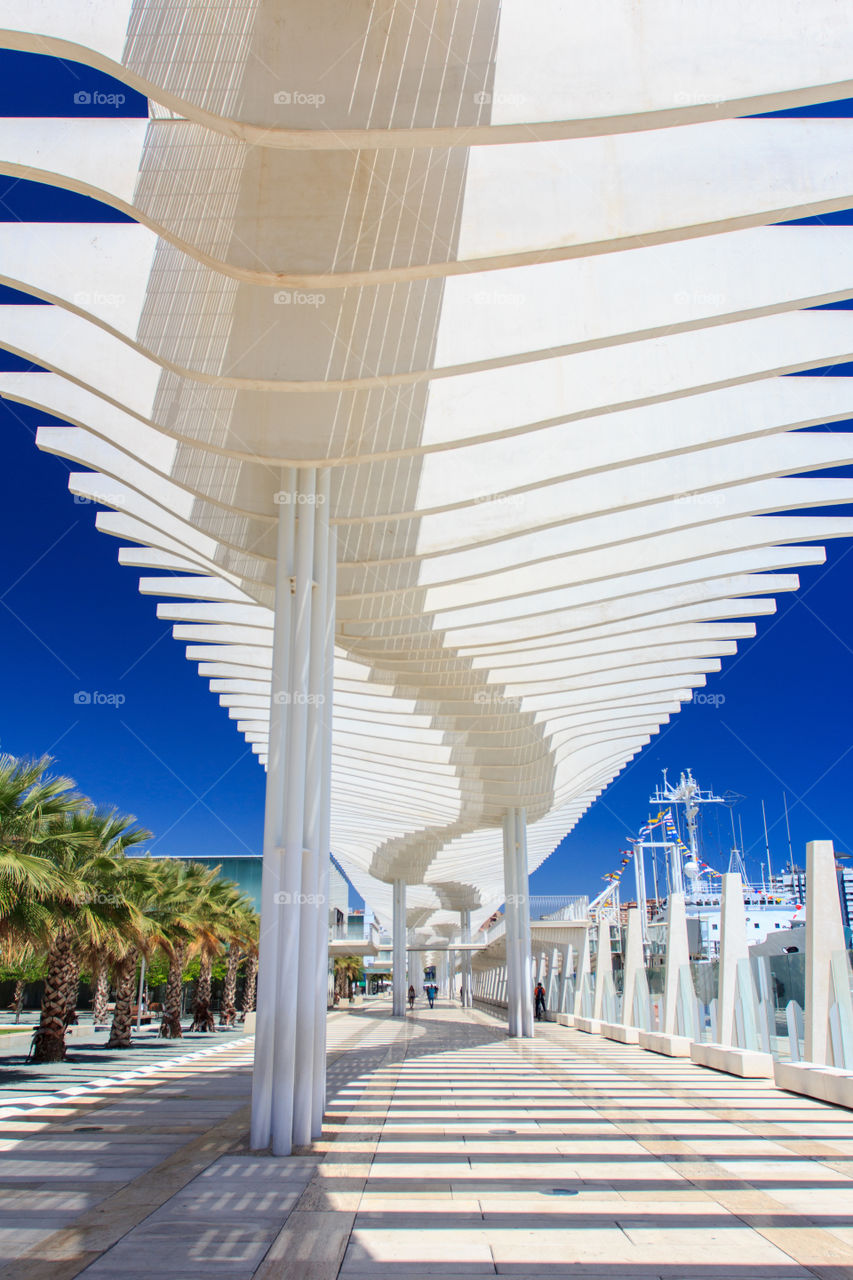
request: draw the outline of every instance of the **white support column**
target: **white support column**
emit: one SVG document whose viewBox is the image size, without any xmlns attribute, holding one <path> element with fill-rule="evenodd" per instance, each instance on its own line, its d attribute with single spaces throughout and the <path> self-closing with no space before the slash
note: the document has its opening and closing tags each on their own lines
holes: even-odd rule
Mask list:
<svg viewBox="0 0 853 1280">
<path fill-rule="evenodd" d="M 308 706 L 306 695 L 310 688 L 311 620 L 313 594 L 314 512 L 316 488 L 316 469 L 303 467 L 297 474 L 297 505 L 293 584 L 293 621 L 290 669 L 291 687 L 285 693 L 286 720 L 289 724 L 284 813 L 284 851 L 278 957 L 279 995 L 274 1037 L 275 1079 L 272 1112 L 272 1154 L 287 1155 L 292 1150 L 296 1068 L 296 1034 L 298 992 L 301 985 L 304 939 L 301 935 L 301 894 L 305 831 Z"/>
<path fill-rule="evenodd" d="M 462 1002 L 469 1010 L 473 1004 L 471 986 L 471 951 L 463 951 L 461 955 L 462 961 L 462 986 L 465 996 Z M 462 941 L 470 945 L 471 939 L 471 911 L 462 911 L 459 913 L 462 926 Z"/>
<path fill-rule="evenodd" d="M 557 1000 L 558 986 L 558 974 L 559 948 L 555 947 L 551 949 L 548 966 L 548 977 L 546 993 L 546 1007 L 549 1012 L 555 1012 L 555 1005 Z"/>
<path fill-rule="evenodd" d="M 600 920 L 598 930 L 598 939 L 595 963 L 595 983 L 592 1018 L 601 1021 L 606 980 L 612 977 L 612 956 L 610 923 Z"/>
<path fill-rule="evenodd" d="M 677 1011 L 679 992 L 679 978 L 681 969 L 689 963 L 689 952 L 684 895 L 679 893 L 671 893 L 668 900 L 666 930 L 666 966 L 662 1023 L 661 1030 L 666 1035 L 674 1035 L 676 1031 Z"/>
<path fill-rule="evenodd" d="M 833 955 L 845 953 L 844 935 L 837 884 L 833 841 L 815 841 L 807 844 L 806 857 L 806 973 L 804 1027 L 804 1057 L 806 1062 L 822 1065 L 844 1066 L 833 1061 L 829 1014 L 836 997 L 833 987 L 831 966 Z M 849 1014 L 850 995 L 843 991 L 838 993 L 846 1006 L 844 1013 Z M 844 956 L 844 972 L 846 978 L 847 962 Z"/>
<path fill-rule="evenodd" d="M 511 810 L 505 815 L 503 825 L 504 861 L 506 974 L 506 990 L 508 1033 L 512 1037 L 521 1036 L 521 976 L 519 960 L 519 890 L 517 878 L 517 860 L 515 854 L 515 811 Z"/>
<path fill-rule="evenodd" d="M 392 937 L 393 945 L 392 958 L 392 1016 L 405 1016 L 407 989 L 407 945 L 406 910 L 406 881 L 396 880 L 393 884 L 393 914 Z"/>
<path fill-rule="evenodd" d="M 529 881 L 526 823 L 526 810 L 520 809 L 514 811 L 516 837 L 517 881 L 519 888 L 519 945 L 521 956 L 521 969 L 523 976 L 521 995 L 521 1036 L 532 1039 L 534 1032 L 533 985 L 531 967 L 531 931 L 529 897 Z"/>
<path fill-rule="evenodd" d="M 624 965 L 622 1015 L 621 1020 L 623 1026 L 635 1026 L 634 1017 L 634 1003 L 638 976 L 644 967 L 643 928 L 642 912 L 640 908 L 629 908 L 627 915 L 627 933 Z"/>
<path fill-rule="evenodd" d="M 557 1012 L 562 1013 L 568 1013 L 566 1006 L 568 984 L 572 971 L 573 949 L 571 943 L 565 943 L 562 949 Z"/>
<path fill-rule="evenodd" d="M 274 1032 L 278 1010 L 278 957 L 281 910 L 280 902 L 283 852 L 284 793 L 286 772 L 287 721 L 284 696 L 290 685 L 289 671 L 292 618 L 291 585 L 295 516 L 295 504 L 279 502 L 278 515 L 269 745 L 266 781 L 258 977 L 250 1139 L 252 1149 L 263 1149 L 270 1146 L 274 1069 Z M 292 498 L 295 487 L 295 471 L 289 467 L 282 472 L 279 499 L 286 494 Z"/>
<path fill-rule="evenodd" d="M 582 1016 L 583 1011 L 582 1004 L 585 980 L 591 972 L 590 959 L 589 930 L 585 928 L 583 940 L 579 955 L 574 1000 L 574 1006 L 571 1012 L 576 1017 Z"/>
<path fill-rule="evenodd" d="M 337 541 L 335 530 L 328 522 L 328 500 L 326 523 L 328 547 L 325 588 L 324 684 L 321 723 L 322 731 L 321 821 L 319 843 L 321 873 L 320 884 L 320 910 L 317 919 L 317 945 L 316 976 L 317 982 L 314 1060 L 314 1084 L 312 1126 L 312 1139 L 317 1140 L 321 1136 L 326 1104 L 326 1040 L 327 1020 L 326 1013 L 329 954 L 329 902 L 332 743 L 336 585 Z M 330 475 L 320 490 L 330 494 Z"/>
<path fill-rule="evenodd" d="M 328 850 L 321 850 L 324 827 L 324 769 L 326 758 L 325 728 L 329 721 L 325 711 L 327 648 L 328 637 L 326 612 L 329 551 L 328 514 L 329 472 L 325 469 L 315 481 L 316 502 L 308 504 L 309 515 L 300 510 L 299 519 L 313 517 L 313 586 L 310 615 L 308 695 L 306 708 L 307 730 L 304 832 L 301 874 L 299 980 L 297 995 L 293 1139 L 295 1145 L 304 1146 L 310 1143 L 314 1126 L 315 1074 L 325 1070 L 325 1062 L 314 1061 L 317 1047 L 317 1022 L 326 1020 L 325 1001 L 321 1012 L 318 1006 L 318 976 L 321 954 L 319 924 L 326 912 L 321 910 L 322 884 L 327 872 Z"/>
<path fill-rule="evenodd" d="M 722 893 L 716 1042 L 725 1046 L 735 1046 L 735 1012 L 738 977 L 738 962 L 749 958 L 746 930 L 746 921 L 741 877 L 739 873 L 727 873 L 722 876 Z"/>
<path fill-rule="evenodd" d="M 331 700 L 326 708 L 327 650 L 331 648 L 327 517 L 328 477 L 318 487 L 315 468 L 285 469 L 277 498 L 278 526 L 272 674 L 258 999 L 251 1141 L 254 1150 L 271 1146 L 274 1155 L 288 1155 L 295 1143 L 303 1145 L 319 1134 L 325 1100 L 325 1028 L 327 961 L 323 960 L 328 921 L 319 901 L 325 895 L 331 755 L 327 739 Z"/>
</svg>

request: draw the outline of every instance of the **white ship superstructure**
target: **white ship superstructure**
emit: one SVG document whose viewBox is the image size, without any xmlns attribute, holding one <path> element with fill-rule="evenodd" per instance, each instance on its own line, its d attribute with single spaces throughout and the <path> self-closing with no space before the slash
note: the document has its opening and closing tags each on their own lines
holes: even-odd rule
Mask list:
<svg viewBox="0 0 853 1280">
<path fill-rule="evenodd" d="M 735 844 L 726 856 L 727 867 L 713 867 L 706 861 L 700 848 L 699 817 L 703 805 L 727 805 L 727 800 L 701 788 L 688 769 L 673 786 L 664 771 L 663 782 L 649 799 L 656 809 L 631 845 L 638 901 L 645 921 L 647 941 L 655 943 L 664 928 L 667 896 L 673 892 L 684 893 L 691 955 L 697 959 L 714 959 L 719 952 L 721 920 L 721 874 L 724 869 L 740 872 L 743 882 L 747 932 L 750 946 L 765 941 L 769 935 L 805 923 L 805 885 L 802 873 L 792 869 L 782 873 L 773 872 L 768 856 L 767 872 L 759 884 L 751 883 L 744 865 L 742 852 Z M 663 854 L 664 885 L 658 886 L 658 851 Z M 650 869 L 655 880 L 651 897 L 648 880 Z M 686 842 L 678 830 L 683 816 Z M 719 851 L 715 860 L 722 863 L 724 855 Z"/>
</svg>

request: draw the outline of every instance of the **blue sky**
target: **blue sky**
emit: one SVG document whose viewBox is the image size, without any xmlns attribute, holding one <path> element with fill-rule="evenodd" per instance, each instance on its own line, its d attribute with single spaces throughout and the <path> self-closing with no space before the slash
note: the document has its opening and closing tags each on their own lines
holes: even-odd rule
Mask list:
<svg viewBox="0 0 853 1280">
<path fill-rule="evenodd" d="M 0 748 L 14 754 L 50 753 L 92 798 L 133 813 L 155 833 L 155 852 L 222 855 L 260 851 L 264 782 L 262 770 L 164 623 L 156 621 L 154 600 L 138 595 L 138 571 L 117 564 L 117 541 L 94 530 L 96 507 L 76 502 L 66 489 L 70 465 L 34 448 L 35 428 L 51 418 L 4 400 L 0 405 L 4 465 L 0 470 L 3 557 L 0 565 L 0 655 L 4 676 L 0 718 Z M 779 597 L 777 616 L 758 620 L 758 634 L 707 683 L 718 704 L 689 705 L 619 777 L 532 880 L 533 893 L 598 892 L 604 873 L 619 865 L 619 851 L 644 820 L 663 766 L 673 775 L 689 765 L 703 785 L 744 797 L 736 805 L 752 870 L 764 856 L 760 801 L 765 800 L 775 865 L 788 856 L 781 796 L 787 791 L 794 853 L 802 863 L 807 839 L 834 838 L 838 850 L 853 851 L 851 720 L 853 716 L 853 543 L 829 543 L 826 566 L 802 571 L 800 593 Z M 86 68 L 33 55 L 0 54 L 0 115 L 146 114 L 144 99 Z M 123 219 L 104 206 L 45 187 L 0 178 L 0 220 L 111 221 Z M 727 812 L 706 824 L 706 855 L 715 866 L 732 841 Z M 124 95 L 124 103 L 107 107 L 78 99 L 95 93 Z M 107 696 L 108 701 L 75 702 L 80 691 Z M 0 352 L 0 369 L 21 368 L 21 362 Z M 24 302 L 6 290 L 0 303 Z M 823 114 L 849 114 L 846 103 Z M 825 221 L 850 222 L 847 213 Z"/>
</svg>

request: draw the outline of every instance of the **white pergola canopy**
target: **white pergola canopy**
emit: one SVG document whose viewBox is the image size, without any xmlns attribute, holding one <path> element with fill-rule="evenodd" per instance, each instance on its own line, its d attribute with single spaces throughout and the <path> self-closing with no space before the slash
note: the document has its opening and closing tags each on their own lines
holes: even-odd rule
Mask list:
<svg viewBox="0 0 853 1280">
<path fill-rule="evenodd" d="M 0 171 L 86 193 L 131 213 L 136 224 L 0 224 L 0 280 L 53 306 L 0 306 L 0 343 L 46 371 L 0 374 L 0 392 L 69 423 L 39 431 L 38 445 L 81 464 L 70 488 L 106 507 L 97 526 L 121 540 L 120 560 L 130 566 L 263 764 L 268 755 L 277 531 L 286 467 L 330 470 L 329 516 L 338 542 L 331 848 L 359 891 L 387 921 L 393 881 L 408 882 L 409 923 L 442 938 L 464 910 L 480 923 L 504 898 L 501 821 L 508 809 L 527 810 L 529 869 L 540 864 L 611 780 L 773 608 L 775 594 L 797 588 L 796 568 L 822 562 L 821 542 L 853 531 L 831 508 L 852 500 L 853 483 L 810 473 L 853 463 L 853 438 L 803 429 L 853 417 L 853 378 L 787 376 L 853 359 L 853 312 L 808 309 L 853 295 L 853 228 L 769 225 L 853 205 L 853 125 L 848 120 L 738 117 L 853 94 L 853 12 L 839 1 L 646 0 L 605 0 L 593 6 L 550 0 L 394 7 L 379 21 L 367 0 L 348 6 L 274 2 L 156 5 L 117 0 L 0 2 L 3 45 L 73 59 L 110 72 L 151 97 L 152 118 L 0 121 Z"/>
</svg>

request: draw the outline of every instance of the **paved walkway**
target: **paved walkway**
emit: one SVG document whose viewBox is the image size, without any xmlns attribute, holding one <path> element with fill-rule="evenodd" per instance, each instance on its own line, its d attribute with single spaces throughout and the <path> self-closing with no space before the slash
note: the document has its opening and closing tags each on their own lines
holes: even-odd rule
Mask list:
<svg viewBox="0 0 853 1280">
<path fill-rule="evenodd" d="M 853 1114 L 829 1106 L 552 1026 L 524 1045 L 506 1040 L 499 1025 L 487 1015 L 439 1005 L 395 1022 L 383 1003 L 331 1015 L 329 1025 L 331 1098 L 324 1141 L 308 1152 L 283 1160 L 252 1156 L 245 1150 L 250 1046 L 235 1041 L 204 1057 L 160 1068 L 155 1075 L 112 1085 L 0 1122 L 0 1270 L 0 1280 L 133 1280 L 203 1276 L 216 1280 L 365 1280 L 369 1277 L 482 1276 L 719 1280 L 853 1280 Z"/>
</svg>

